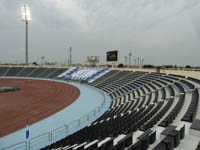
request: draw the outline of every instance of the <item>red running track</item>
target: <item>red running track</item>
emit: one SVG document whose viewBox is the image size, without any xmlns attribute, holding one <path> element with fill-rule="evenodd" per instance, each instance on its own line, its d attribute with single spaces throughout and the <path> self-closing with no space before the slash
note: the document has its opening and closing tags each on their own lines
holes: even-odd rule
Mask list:
<svg viewBox="0 0 200 150">
<path fill-rule="evenodd" d="M 28 119 L 30 125 L 46 118 L 65 108 L 71 104 L 79 97 L 80 93 L 79 89 L 71 85 L 64 83 L 52 81 L 43 80 L 23 79 L 0 79 L 0 86 L 6 86 L 19 87 L 21 90 L 14 92 L 8 92 L 0 93 L 0 138 L 25 127 L 26 125 L 26 120 Z"/>
</svg>

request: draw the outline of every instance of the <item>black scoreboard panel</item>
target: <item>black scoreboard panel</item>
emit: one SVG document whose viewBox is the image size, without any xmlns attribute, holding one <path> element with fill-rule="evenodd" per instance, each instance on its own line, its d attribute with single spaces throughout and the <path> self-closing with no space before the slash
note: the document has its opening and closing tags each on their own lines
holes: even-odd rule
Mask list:
<svg viewBox="0 0 200 150">
<path fill-rule="evenodd" d="M 114 51 L 108 51 L 107 54 L 107 61 L 118 61 L 118 51 L 116 50 Z"/>
</svg>

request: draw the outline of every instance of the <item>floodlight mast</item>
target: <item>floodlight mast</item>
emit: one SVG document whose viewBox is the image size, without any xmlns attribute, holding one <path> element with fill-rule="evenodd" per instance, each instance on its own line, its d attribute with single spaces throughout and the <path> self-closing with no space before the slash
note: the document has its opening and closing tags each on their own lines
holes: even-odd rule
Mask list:
<svg viewBox="0 0 200 150">
<path fill-rule="evenodd" d="M 131 67 L 131 60 L 132 52 L 131 52 L 127 55 L 129 55 L 129 67 Z"/>
<path fill-rule="evenodd" d="M 23 5 L 21 9 L 22 13 L 21 11 L 22 15 L 22 21 L 24 21 L 26 26 L 26 30 L 25 37 L 26 35 L 25 40 L 25 62 L 27 66 L 28 64 L 28 22 L 31 21 L 31 17 L 30 10 L 28 5 Z"/>
</svg>

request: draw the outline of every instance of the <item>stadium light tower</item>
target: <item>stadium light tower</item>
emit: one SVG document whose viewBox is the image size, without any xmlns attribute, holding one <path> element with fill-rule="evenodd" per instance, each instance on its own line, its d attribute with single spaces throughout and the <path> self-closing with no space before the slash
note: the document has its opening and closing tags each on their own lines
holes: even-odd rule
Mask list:
<svg viewBox="0 0 200 150">
<path fill-rule="evenodd" d="M 131 52 L 127 55 L 129 55 L 129 67 L 131 67 L 131 59 L 132 53 Z"/>
<path fill-rule="evenodd" d="M 28 5 L 23 5 L 21 8 L 22 21 L 24 21 L 26 26 L 26 31 L 25 35 L 26 33 L 25 42 L 25 62 L 27 66 L 28 64 L 28 22 L 31 21 L 31 14 L 30 9 Z"/>
<path fill-rule="evenodd" d="M 44 63 L 45 56 L 43 56 L 41 57 L 42 61 L 42 65 L 43 67 Z"/>
</svg>

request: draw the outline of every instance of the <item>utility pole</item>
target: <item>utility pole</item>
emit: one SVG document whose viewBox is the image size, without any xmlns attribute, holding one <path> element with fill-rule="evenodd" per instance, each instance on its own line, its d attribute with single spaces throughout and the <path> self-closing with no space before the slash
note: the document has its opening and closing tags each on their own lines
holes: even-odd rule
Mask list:
<svg viewBox="0 0 200 150">
<path fill-rule="evenodd" d="M 139 61 L 140 57 L 137 57 L 138 66 L 139 68 Z"/>
<path fill-rule="evenodd" d="M 45 57 L 43 56 L 41 57 L 42 61 L 42 67 L 44 65 L 44 61 Z"/>
<path fill-rule="evenodd" d="M 142 59 L 142 66 L 141 64 L 142 68 L 144 64 L 144 59 Z"/>
<path fill-rule="evenodd" d="M 126 55 L 125 57 L 125 64 L 127 67 L 127 59 L 128 59 Z"/>
<path fill-rule="evenodd" d="M 136 66 L 136 59 L 134 59 L 134 66 Z"/>
<path fill-rule="evenodd" d="M 71 68 L 72 64 L 72 47 L 71 45 L 69 49 L 70 53 L 68 61 L 68 64 Z"/>
<path fill-rule="evenodd" d="M 70 67 L 72 64 L 72 47 L 70 45 Z"/>
</svg>

